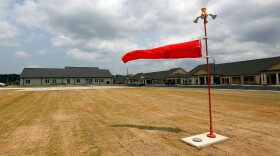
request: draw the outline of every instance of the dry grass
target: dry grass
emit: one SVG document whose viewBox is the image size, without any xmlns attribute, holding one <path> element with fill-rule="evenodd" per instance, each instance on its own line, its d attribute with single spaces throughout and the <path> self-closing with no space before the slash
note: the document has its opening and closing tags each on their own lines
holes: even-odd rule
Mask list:
<svg viewBox="0 0 280 156">
<path fill-rule="evenodd" d="M 129 88 L 125 89 L 88 90 L 72 91 L 21 92 L 10 90 L 0 90 L 0 155 L 118 155 L 279 155 L 280 139 L 280 93 L 263 91 L 238 91 L 212 90 L 214 132 L 227 136 L 231 139 L 224 142 L 200 149 L 195 148 L 180 141 L 180 138 L 198 134 L 208 131 L 208 111 L 207 90 L 201 89 L 142 88 Z"/>
</svg>

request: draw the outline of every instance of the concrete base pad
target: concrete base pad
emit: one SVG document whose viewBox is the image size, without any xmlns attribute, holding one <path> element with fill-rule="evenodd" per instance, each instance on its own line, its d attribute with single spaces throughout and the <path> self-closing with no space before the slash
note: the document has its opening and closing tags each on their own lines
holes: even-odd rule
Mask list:
<svg viewBox="0 0 280 156">
<path fill-rule="evenodd" d="M 216 136 L 216 138 L 211 138 L 207 137 L 207 133 L 208 134 L 210 133 L 209 132 L 205 133 L 189 137 L 183 138 L 181 140 L 186 143 L 196 147 L 197 148 L 199 148 L 207 146 L 212 144 L 217 143 L 224 141 L 228 139 L 229 138 L 215 133 L 214 133 Z M 199 138 L 203 140 L 201 142 L 197 142 L 193 141 L 193 138 Z"/>
</svg>

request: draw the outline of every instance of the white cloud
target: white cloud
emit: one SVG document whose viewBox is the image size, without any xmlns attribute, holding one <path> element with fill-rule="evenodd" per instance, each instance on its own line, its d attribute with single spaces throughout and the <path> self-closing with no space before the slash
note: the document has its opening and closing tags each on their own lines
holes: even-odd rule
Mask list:
<svg viewBox="0 0 280 156">
<path fill-rule="evenodd" d="M 134 43 L 128 40 L 122 40 L 118 39 L 114 40 L 106 40 L 94 39 L 90 41 L 85 43 L 85 48 L 94 50 L 98 53 L 100 54 L 109 53 L 117 53 L 121 52 L 124 53 L 127 51 L 129 51 L 138 48 L 137 44 Z"/>
<path fill-rule="evenodd" d="M 30 34 L 26 40 L 28 42 L 33 42 L 39 40 L 37 39 L 42 39 L 44 37 L 43 34 L 37 33 L 33 33 L 31 34 Z"/>
<path fill-rule="evenodd" d="M 53 59 L 54 64 L 59 64 L 68 63 L 61 61 L 65 51 L 68 57 L 77 61 L 88 62 L 97 62 L 96 66 L 108 65 L 108 68 L 117 71 L 116 65 L 120 69 L 128 65 L 121 63 L 120 57 L 127 52 L 136 49 L 144 49 L 192 40 L 203 36 L 203 25 L 201 19 L 197 25 L 193 23 L 194 18 L 200 15 L 200 8 L 206 6 L 209 13 L 217 14 L 218 18 L 214 20 L 210 19 L 207 25 L 208 31 L 210 56 L 216 59 L 217 63 L 222 62 L 227 62 L 264 57 L 270 57 L 279 55 L 280 31 L 275 26 L 280 24 L 279 0 L 262 1 L 245 0 L 241 2 L 228 0 L 187 1 L 183 0 L 132 0 L 36 0 L 14 1 L 2 0 L 0 4 L 0 40 L 6 43 L 11 43 L 10 41 L 23 34 L 31 34 L 23 41 L 18 41 L 21 47 L 16 49 L 25 48 L 39 51 L 38 54 L 42 55 L 48 53 L 37 49 L 45 49 L 49 52 L 62 52 Z M 205 61 L 187 61 L 188 63 L 176 60 L 165 61 L 163 62 L 157 61 L 132 61 L 129 65 L 132 65 L 135 72 L 145 72 L 145 70 L 164 70 L 170 67 L 181 66 L 191 68 Z M 41 42 L 44 40 L 52 45 L 47 49 L 36 42 L 39 37 Z M 31 56 L 18 53 L 20 57 Z M 44 61 L 49 60 L 44 57 Z M 44 56 L 51 57 L 49 54 Z"/>
<path fill-rule="evenodd" d="M 23 51 L 18 51 L 16 52 L 15 53 L 15 54 L 16 57 L 25 58 L 33 56 Z"/>
<path fill-rule="evenodd" d="M 12 25 L 8 22 L 3 20 L 2 22 L 0 18 L 0 40 L 4 40 L 14 38 L 18 33 L 18 29 L 14 26 Z"/>
<path fill-rule="evenodd" d="M 94 53 L 80 50 L 81 49 L 72 49 L 68 51 L 67 54 L 69 56 L 76 59 L 85 60 L 92 61 L 96 59 L 97 57 L 98 56 Z"/>
<path fill-rule="evenodd" d="M 46 21 L 48 17 L 48 16 L 40 4 L 33 0 L 25 0 L 23 4 L 19 4 L 15 5 L 14 12 L 13 10 L 13 15 L 16 21 L 17 22 L 26 26 L 29 27 L 35 26 L 36 27 L 44 27 Z"/>
<path fill-rule="evenodd" d="M 47 50 L 41 50 L 37 53 L 40 55 L 45 55 L 49 53 L 49 51 Z"/>
<path fill-rule="evenodd" d="M 75 46 L 78 42 L 73 40 L 73 39 L 70 38 L 63 35 L 61 35 L 57 36 L 58 37 L 52 39 L 52 43 L 54 46 L 61 47 L 70 47 Z"/>
<path fill-rule="evenodd" d="M 31 64 L 27 66 L 29 67 L 27 68 L 40 68 L 42 66 L 38 64 Z"/>
</svg>

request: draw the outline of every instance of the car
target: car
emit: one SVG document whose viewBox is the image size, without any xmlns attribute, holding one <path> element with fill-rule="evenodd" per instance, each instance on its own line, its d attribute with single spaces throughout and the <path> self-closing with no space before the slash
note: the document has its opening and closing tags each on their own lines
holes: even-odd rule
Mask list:
<svg viewBox="0 0 280 156">
<path fill-rule="evenodd" d="M 175 85 L 175 82 L 173 81 L 166 81 L 165 84 L 168 85 Z"/>
<path fill-rule="evenodd" d="M 8 86 L 8 85 L 4 83 L 0 83 L 0 87 L 3 87 Z"/>
<path fill-rule="evenodd" d="M 127 85 L 131 86 L 144 86 L 145 84 L 137 82 L 132 82 Z"/>
</svg>

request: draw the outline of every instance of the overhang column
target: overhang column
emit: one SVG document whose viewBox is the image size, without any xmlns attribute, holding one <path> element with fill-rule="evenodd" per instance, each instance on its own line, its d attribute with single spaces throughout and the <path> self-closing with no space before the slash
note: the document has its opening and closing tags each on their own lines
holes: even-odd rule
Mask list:
<svg viewBox="0 0 280 156">
<path fill-rule="evenodd" d="M 267 77 L 265 73 L 263 74 L 264 78 L 264 84 L 267 84 Z"/>
<path fill-rule="evenodd" d="M 211 76 L 211 84 L 214 84 L 214 78 L 215 77 Z"/>
<path fill-rule="evenodd" d="M 276 85 L 279 85 L 279 73 L 276 73 Z"/>
<path fill-rule="evenodd" d="M 262 82 L 260 83 L 264 85 L 268 83 L 267 82 L 266 78 L 267 80 L 266 75 L 264 72 L 262 75 L 261 73 L 261 80 Z"/>
<path fill-rule="evenodd" d="M 200 77 L 198 77 L 198 85 L 200 85 Z"/>
</svg>

